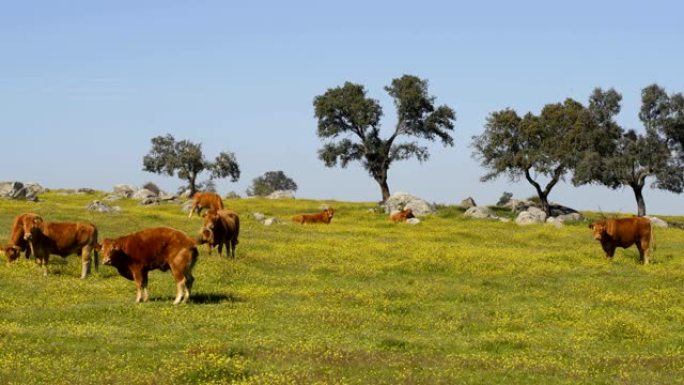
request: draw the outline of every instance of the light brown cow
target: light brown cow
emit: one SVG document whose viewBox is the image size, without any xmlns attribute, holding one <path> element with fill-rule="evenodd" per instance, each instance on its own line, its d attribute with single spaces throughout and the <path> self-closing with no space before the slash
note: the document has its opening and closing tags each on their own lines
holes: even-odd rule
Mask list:
<svg viewBox="0 0 684 385">
<path fill-rule="evenodd" d="M 410 218 L 414 218 L 414 216 L 412 212 L 412 209 L 408 208 L 406 208 L 401 211 L 396 212 L 391 214 L 389 219 L 391 223 L 403 222 Z"/>
<path fill-rule="evenodd" d="M 145 229 L 131 234 L 112 239 L 105 239 L 100 247 L 101 251 L 103 264 L 114 266 L 122 277 L 135 281 L 137 290 L 136 303 L 148 301 L 148 271 L 158 269 L 164 271 L 170 270 L 176 282 L 177 293 L 173 305 L 188 301 L 194 280 L 192 270 L 197 260 L 198 252 L 194 240 L 181 231 L 167 227 L 158 227 Z"/>
<path fill-rule="evenodd" d="M 98 258 L 96 249 L 98 234 L 97 227 L 91 223 L 68 223 L 44 221 L 41 217 L 37 216 L 24 223 L 24 239 L 29 243 L 38 264 L 43 267 L 43 273 L 46 277 L 48 271 L 47 266 L 50 254 L 54 254 L 63 257 L 73 254 L 80 254 L 82 265 L 81 278 L 85 278 L 90 273 L 91 259 L 91 252 L 95 251 L 95 270 L 98 266 Z"/>
<path fill-rule="evenodd" d="M 644 264 L 648 264 L 652 246 L 655 250 L 655 243 L 653 239 L 652 225 L 648 218 L 640 217 L 629 218 L 609 219 L 595 222 L 589 225 L 589 228 L 593 230 L 593 238 L 600 241 L 607 258 L 612 258 L 617 247 L 628 248 L 635 243 L 640 255 L 640 259 Z"/>
<path fill-rule="evenodd" d="M 206 208 L 209 209 L 219 210 L 224 208 L 222 199 L 220 195 L 212 192 L 198 192 L 193 195 L 192 200 L 192 206 L 188 217 L 191 217 L 196 210 L 199 216 L 202 209 Z"/>
<path fill-rule="evenodd" d="M 322 223 L 329 224 L 334 214 L 335 210 L 331 207 L 326 209 L 319 213 L 313 214 L 300 214 L 293 217 L 292 220 L 297 223 L 303 224 L 312 223 Z"/>
<path fill-rule="evenodd" d="M 210 209 L 204 216 L 204 223 L 199 233 L 198 243 L 208 243 L 208 249 L 209 255 L 214 246 L 218 245 L 218 252 L 220 257 L 224 243 L 225 244 L 227 256 L 235 257 L 235 250 L 238 243 L 238 239 L 240 228 L 240 222 L 238 214 L 234 211 L 229 209 L 217 210 Z"/>
<path fill-rule="evenodd" d="M 3 248 L 9 263 L 12 262 L 19 258 L 21 252 L 24 251 L 26 258 L 30 258 L 31 252 L 28 242 L 24 238 L 24 229 L 25 223 L 30 222 L 39 215 L 32 213 L 25 213 L 15 217 L 10 232 L 9 243 Z"/>
</svg>

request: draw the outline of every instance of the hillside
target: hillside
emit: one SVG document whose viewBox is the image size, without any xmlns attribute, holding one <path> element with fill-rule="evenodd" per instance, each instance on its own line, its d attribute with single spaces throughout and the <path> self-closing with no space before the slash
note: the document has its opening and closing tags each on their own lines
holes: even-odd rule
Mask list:
<svg viewBox="0 0 684 385">
<path fill-rule="evenodd" d="M 194 273 L 196 281 L 189 305 L 172 306 L 175 288 L 169 272 L 150 273 L 150 303 L 134 305 L 135 285 L 107 266 L 100 266 L 99 273 L 81 281 L 79 258 L 51 256 L 49 277 L 43 278 L 34 261 L 22 258 L 12 265 L 0 263 L 0 384 L 297 384 L 328 383 L 351 384 L 533 384 L 665 384 L 684 383 L 684 257 L 684 233 L 678 229 L 655 229 L 657 248 L 651 265 L 641 266 L 636 248 L 618 250 L 613 261 L 607 261 L 584 221 L 558 228 L 545 225 L 521 227 L 511 223 L 464 218 L 456 207 L 446 207 L 415 226 L 389 224 L 386 215 L 373 211 L 375 204 L 303 200 L 235 199 L 224 203 L 240 214 L 242 226 L 236 260 L 207 254 L 204 245 Z M 117 202 L 123 209 L 119 214 L 91 213 L 84 206 L 103 195 L 64 195 L 54 191 L 41 195 L 38 203 L 0 200 L 0 243 L 5 244 L 13 217 L 28 210 L 54 221 L 92 221 L 99 227 L 101 240 L 152 226 L 172 226 L 194 236 L 201 224 L 199 217 L 187 218 L 177 202 L 145 207 L 130 199 Z M 322 204 L 330 204 L 337 210 L 331 225 L 294 225 L 288 219 L 296 213 L 317 211 Z M 248 215 L 257 211 L 283 219 L 282 225 L 263 226 Z"/>
</svg>

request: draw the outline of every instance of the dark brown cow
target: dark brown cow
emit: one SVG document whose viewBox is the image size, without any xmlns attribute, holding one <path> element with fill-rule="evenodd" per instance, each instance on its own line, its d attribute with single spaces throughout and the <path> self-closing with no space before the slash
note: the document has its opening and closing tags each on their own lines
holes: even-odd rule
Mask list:
<svg viewBox="0 0 684 385">
<path fill-rule="evenodd" d="M 192 270 L 197 260 L 198 252 L 194 240 L 181 231 L 167 227 L 159 227 L 147 229 L 113 239 L 105 239 L 101 246 L 102 264 L 114 266 L 122 277 L 135 281 L 137 290 L 136 303 L 148 301 L 148 272 L 157 269 L 164 271 L 170 270 L 176 282 L 177 293 L 174 305 L 188 300 L 194 279 L 192 275 Z"/>
<path fill-rule="evenodd" d="M 319 213 L 313 214 L 300 214 L 293 217 L 292 220 L 297 223 L 303 224 L 312 223 L 324 223 L 329 224 L 334 214 L 335 210 L 332 208 L 328 208 Z"/>
<path fill-rule="evenodd" d="M 96 249 L 98 234 L 96 226 L 91 223 L 73 223 L 51 222 L 44 221 L 41 217 L 34 217 L 29 221 L 25 221 L 24 226 L 24 237 L 29 243 L 39 265 L 42 265 L 44 275 L 47 275 L 47 265 L 50 254 L 53 254 L 65 257 L 71 254 L 81 254 L 82 267 L 81 278 L 85 278 L 90 273 L 91 257 L 91 252 L 95 251 L 95 268 L 97 271 L 98 261 Z"/>
<path fill-rule="evenodd" d="M 649 264 L 650 249 L 651 245 L 655 250 L 655 243 L 653 240 L 652 225 L 648 218 L 640 217 L 609 219 L 595 222 L 589 225 L 589 228 L 593 230 L 593 237 L 600 242 L 608 258 L 612 258 L 617 247 L 628 248 L 635 243 L 640 255 L 641 261 L 645 264 Z"/>
<path fill-rule="evenodd" d="M 414 218 L 414 216 L 412 212 L 412 209 L 408 208 L 406 208 L 401 211 L 396 212 L 391 214 L 389 219 L 391 223 L 403 222 L 410 218 Z"/>
<path fill-rule="evenodd" d="M 235 257 L 235 251 L 238 240 L 240 225 L 239 217 L 235 211 L 227 209 L 217 210 L 212 209 L 207 212 L 204 218 L 204 224 L 200 231 L 200 235 L 198 240 L 199 244 L 208 243 L 208 251 L 211 255 L 211 249 L 218 244 L 218 252 L 220 257 L 224 243 L 225 244 L 227 256 Z"/>
<path fill-rule="evenodd" d="M 30 258 L 31 252 L 28 242 L 24 238 L 24 229 L 25 223 L 30 222 L 39 215 L 32 213 L 25 213 L 15 217 L 10 232 L 9 243 L 4 247 L 4 251 L 7 257 L 8 262 L 12 262 L 19 258 L 21 252 L 24 251 L 26 258 Z"/>
<path fill-rule="evenodd" d="M 224 207 L 222 199 L 218 194 L 211 192 L 198 192 L 193 195 L 192 200 L 192 206 L 189 215 L 190 218 L 194 212 L 197 211 L 198 216 L 203 208 L 218 210 L 223 209 Z"/>
</svg>

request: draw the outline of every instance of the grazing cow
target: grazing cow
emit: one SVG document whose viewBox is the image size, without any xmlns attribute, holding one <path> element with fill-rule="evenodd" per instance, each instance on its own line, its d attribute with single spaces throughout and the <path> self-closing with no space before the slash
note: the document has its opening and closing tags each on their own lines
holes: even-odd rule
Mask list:
<svg viewBox="0 0 684 385">
<path fill-rule="evenodd" d="M 203 227 L 201 228 L 198 243 L 208 243 L 208 249 L 209 255 L 214 246 L 218 245 L 218 251 L 220 257 L 223 246 L 225 243 L 227 256 L 235 257 L 235 251 L 238 240 L 240 225 L 239 217 L 236 212 L 227 209 L 219 210 L 210 209 L 205 215 Z"/>
<path fill-rule="evenodd" d="M 644 264 L 648 264 L 651 252 L 650 247 L 655 248 L 651 223 L 648 218 L 640 217 L 609 219 L 595 222 L 589 225 L 589 228 L 593 230 L 593 237 L 600 242 L 608 258 L 612 258 L 617 247 L 628 248 L 635 243 L 640 255 L 640 259 Z"/>
<path fill-rule="evenodd" d="M 391 214 L 389 219 L 391 223 L 403 222 L 410 218 L 414 218 L 414 216 L 412 212 L 412 209 L 408 208 L 406 208 L 401 211 L 396 212 Z"/>
<path fill-rule="evenodd" d="M 303 224 L 310 223 L 324 223 L 329 224 L 334 214 L 335 210 L 332 208 L 328 208 L 319 213 L 313 214 L 300 214 L 293 217 L 292 220 L 297 223 Z"/>
<path fill-rule="evenodd" d="M 211 192 L 198 192 L 193 195 L 192 200 L 192 206 L 189 215 L 190 218 L 196 210 L 198 215 L 202 212 L 200 211 L 205 208 L 217 210 L 223 209 L 224 207 L 222 199 L 218 194 Z"/>
<path fill-rule="evenodd" d="M 25 213 L 15 217 L 11 229 L 9 243 L 4 247 L 4 251 L 8 259 L 8 262 L 12 262 L 19 258 L 21 252 L 24 251 L 26 258 L 29 258 L 31 254 L 31 250 L 29 244 L 24 238 L 24 229 L 25 223 L 30 222 L 39 215 L 32 213 Z"/>
<path fill-rule="evenodd" d="M 137 290 L 136 303 L 148 301 L 148 271 L 158 269 L 164 271 L 170 270 L 176 282 L 177 295 L 174 301 L 174 305 L 188 300 L 194 279 L 192 275 L 192 270 L 197 260 L 198 252 L 194 240 L 181 231 L 167 227 L 158 227 L 143 230 L 113 239 L 105 239 L 100 247 L 103 264 L 115 267 L 121 276 L 135 281 Z"/>
<path fill-rule="evenodd" d="M 98 258 L 96 249 L 98 234 L 97 227 L 91 223 L 75 223 L 47 222 L 37 215 L 24 222 L 24 238 L 29 244 L 38 264 L 43 267 L 43 275 L 47 276 L 47 266 L 50 254 L 58 255 L 64 258 L 71 254 L 80 254 L 82 265 L 81 278 L 85 278 L 90 273 L 91 257 L 91 252 L 95 253 L 95 271 L 98 266 Z"/>
</svg>

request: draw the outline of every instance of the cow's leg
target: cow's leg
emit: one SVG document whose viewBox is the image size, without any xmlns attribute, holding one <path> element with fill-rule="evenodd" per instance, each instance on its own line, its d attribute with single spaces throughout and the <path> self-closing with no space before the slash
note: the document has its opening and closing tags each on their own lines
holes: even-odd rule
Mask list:
<svg viewBox="0 0 684 385">
<path fill-rule="evenodd" d="M 636 245 L 640 255 L 640 261 L 644 264 L 648 264 L 649 262 L 649 256 L 648 254 L 649 250 L 648 246 L 648 241 L 647 239 L 644 243 L 643 239 L 642 241 L 636 243 Z"/>
<path fill-rule="evenodd" d="M 188 217 L 189 218 L 191 218 L 196 208 L 197 207 L 193 204 L 191 207 Z"/>
<path fill-rule="evenodd" d="M 147 290 L 148 284 L 148 270 L 144 269 L 143 268 L 142 275 L 142 298 L 143 302 L 147 302 L 149 297 L 148 296 L 148 288 Z"/>
<path fill-rule="evenodd" d="M 136 303 L 140 303 L 142 299 L 143 295 L 143 275 L 141 269 L 138 267 L 134 267 L 136 268 L 131 268 L 131 273 L 132 271 L 133 278 L 136 284 Z"/>
<path fill-rule="evenodd" d="M 614 255 L 615 249 L 616 248 L 615 245 L 607 243 L 603 243 L 602 246 L 605 252 L 607 258 L 611 260 Z"/>
<path fill-rule="evenodd" d="M 218 253 L 219 257 L 221 256 L 223 248 L 224 240 L 220 240 L 218 243 Z"/>
<path fill-rule="evenodd" d="M 88 245 L 84 247 L 83 248 L 81 252 L 81 258 L 82 266 L 81 279 L 85 279 L 90 272 L 92 246 Z"/>
<path fill-rule="evenodd" d="M 207 249 L 208 255 L 212 255 L 212 251 L 213 245 L 211 242 L 207 242 Z M 219 251 L 219 256 L 220 254 L 220 249 Z"/>
<path fill-rule="evenodd" d="M 236 237 L 233 237 L 231 240 L 231 254 L 232 258 L 235 258 L 235 252 L 238 241 Z"/>
<path fill-rule="evenodd" d="M 186 303 L 190 295 L 188 284 L 191 286 L 194 279 L 191 275 L 192 263 L 192 255 L 190 250 L 185 249 L 180 251 L 173 259 L 170 264 L 172 274 L 176 282 L 177 293 L 173 304 L 176 305 L 182 301 Z M 190 275 L 190 282 L 188 282 L 188 275 Z"/>
</svg>

